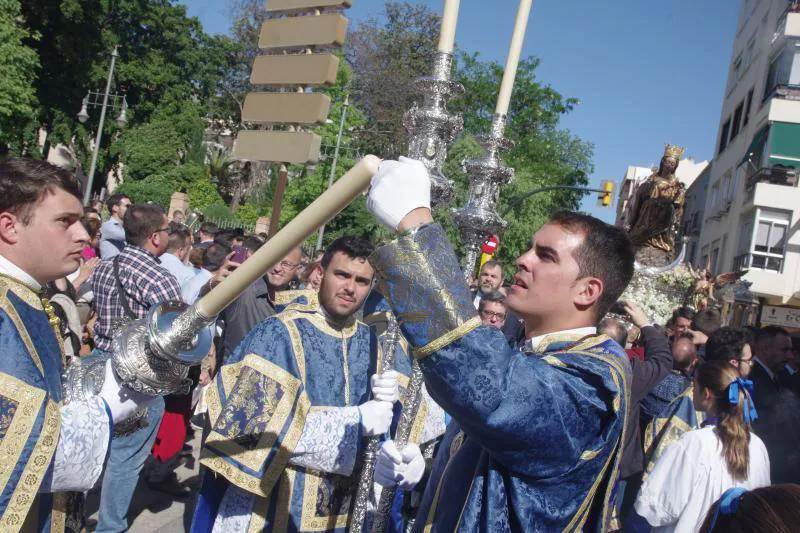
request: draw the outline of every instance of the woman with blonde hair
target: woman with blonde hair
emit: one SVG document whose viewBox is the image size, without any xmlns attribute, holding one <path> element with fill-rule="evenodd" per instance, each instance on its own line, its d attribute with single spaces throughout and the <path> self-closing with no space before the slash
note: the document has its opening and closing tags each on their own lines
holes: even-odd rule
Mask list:
<svg viewBox="0 0 800 533">
<path fill-rule="evenodd" d="M 757 418 L 752 396 L 752 382 L 741 377 L 737 369 L 727 361 L 711 361 L 702 365 L 696 372 L 693 401 L 696 409 L 707 413 L 707 418 L 702 427 L 686 433 L 661 456 L 642 486 L 635 505 L 636 512 L 650 524 L 655 532 L 695 532 L 699 530 L 708 511 L 727 489 L 738 487 L 750 490 L 770 485 L 770 470 L 768 454 L 762 441 L 750 429 L 750 423 Z"/>
</svg>

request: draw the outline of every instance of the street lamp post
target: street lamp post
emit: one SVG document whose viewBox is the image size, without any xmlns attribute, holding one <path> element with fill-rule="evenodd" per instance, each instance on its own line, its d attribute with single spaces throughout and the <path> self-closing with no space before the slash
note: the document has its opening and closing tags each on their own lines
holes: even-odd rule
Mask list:
<svg viewBox="0 0 800 533">
<path fill-rule="evenodd" d="M 349 106 L 349 94 L 344 99 L 342 112 L 337 139 L 328 182 L 328 190 L 332 186 L 336 172 L 341 141 L 345 124 L 346 116 Z M 319 230 L 316 246 L 316 251 L 321 251 L 325 228 L 325 224 L 323 224 Z"/>
<path fill-rule="evenodd" d="M 110 91 L 113 78 L 116 61 L 118 55 L 118 48 L 116 45 L 111 55 L 112 58 L 105 90 L 101 106 L 101 113 L 93 149 L 89 173 L 87 179 L 86 188 L 84 192 L 84 203 L 88 205 L 91 198 L 91 194 L 93 183 L 104 125 L 109 98 L 111 96 L 114 100 L 113 106 L 116 107 L 117 101 L 121 100 L 120 109 L 120 114 L 117 120 L 118 125 L 123 128 L 127 121 L 126 113 L 127 111 L 127 102 L 124 95 L 122 96 L 115 94 L 110 96 Z M 81 123 L 85 123 L 89 119 L 88 108 L 90 105 L 94 106 L 99 105 L 96 100 L 92 102 L 92 97 L 98 98 L 101 94 L 94 91 L 89 91 L 83 101 L 82 108 L 78 114 L 78 118 Z"/>
</svg>

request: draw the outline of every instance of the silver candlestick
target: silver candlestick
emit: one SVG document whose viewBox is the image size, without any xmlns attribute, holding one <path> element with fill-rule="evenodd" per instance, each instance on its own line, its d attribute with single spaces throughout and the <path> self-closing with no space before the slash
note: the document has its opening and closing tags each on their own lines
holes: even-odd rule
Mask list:
<svg viewBox="0 0 800 533">
<path fill-rule="evenodd" d="M 515 175 L 514 169 L 503 165 L 500 156 L 501 152 L 513 148 L 514 142 L 504 137 L 506 122 L 506 115 L 494 115 L 490 134 L 478 136 L 477 141 L 485 150 L 484 156 L 467 162 L 466 166 L 470 179 L 469 199 L 463 208 L 453 210 L 453 219 L 461 234 L 466 251 L 462 263 L 462 270 L 469 280 L 477 262 L 481 244 L 488 234 L 499 234 L 507 227 L 507 223 L 495 210 L 499 200 L 500 186 L 512 182 Z"/>
<path fill-rule="evenodd" d="M 415 80 L 412 84 L 412 88 L 423 96 L 422 106 L 414 104 L 404 116 L 404 124 L 410 135 L 409 152 L 408 157 L 422 161 L 428 169 L 431 179 L 431 200 L 434 207 L 449 204 L 454 198 L 454 183 L 445 177 L 442 170 L 447 154 L 447 147 L 463 129 L 463 119 L 461 115 L 450 115 L 447 110 L 447 104 L 454 97 L 462 95 L 465 91 L 462 85 L 451 80 L 453 55 L 449 53 L 437 52 L 432 75 Z"/>
</svg>

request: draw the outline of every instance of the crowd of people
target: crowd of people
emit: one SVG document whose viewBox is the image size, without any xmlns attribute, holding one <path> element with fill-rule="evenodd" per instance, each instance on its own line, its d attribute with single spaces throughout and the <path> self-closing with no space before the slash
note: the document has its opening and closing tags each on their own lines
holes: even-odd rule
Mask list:
<svg viewBox="0 0 800 533">
<path fill-rule="evenodd" d="M 467 286 L 450 245 L 430 214 L 425 167 L 410 161 L 384 163 L 370 190 L 368 208 L 399 237 L 379 248 L 358 235 L 338 238 L 319 255 L 295 248 L 238 296 L 216 320 L 213 348 L 191 374 L 190 392 L 150 398 L 125 388 L 109 363 L 99 399 L 62 401 L 61 368 L 91 360 L 110 361 L 119 332 L 163 301 L 195 303 L 266 245 L 266 236 L 221 229 L 207 222 L 190 229 L 179 210 L 169 219 L 161 208 L 121 194 L 82 208 L 76 180 L 67 172 L 40 162 L 13 159 L 0 162 L 0 338 L 8 350 L 0 369 L 0 433 L 14 472 L 26 471 L 37 505 L 21 506 L 15 495 L 24 484 L 8 469 L 0 500 L 3 530 L 53 530 L 60 515 L 71 531 L 86 527 L 80 504 L 61 508 L 56 494 L 79 494 L 100 486 L 100 508 L 95 531 L 116 532 L 130 528 L 128 513 L 140 477 L 148 489 L 189 500 L 194 490 L 177 479 L 176 466 L 200 459 L 203 473 L 191 531 L 345 531 L 362 482 L 361 463 L 366 437 L 382 437 L 368 494 L 373 513 L 386 489 L 400 489 L 392 524 L 434 531 L 800 531 L 800 357 L 797 335 L 775 326 L 742 328 L 725 326 L 719 309 L 676 308 L 667 324 L 654 323 L 635 302 L 620 299 L 634 272 L 634 248 L 624 231 L 577 213 L 558 213 L 533 235 L 531 248 L 517 259 L 511 279 L 508 266 L 492 260 L 482 264 L 473 286 Z M 407 446 L 395 442 L 398 402 L 405 410 L 413 359 L 426 378 Z M 385 316 L 396 315 L 404 337 L 400 343 L 389 340 Z M 50 398 L 54 407 L 16 409 L 26 397 Z M 46 467 L 34 472 L 35 453 L 44 454 Z M 387 350 L 394 350 L 392 368 L 382 367 Z M 23 441 L 6 441 L 28 426 Z M 194 431 L 202 434 L 201 447 L 192 447 Z"/>
</svg>

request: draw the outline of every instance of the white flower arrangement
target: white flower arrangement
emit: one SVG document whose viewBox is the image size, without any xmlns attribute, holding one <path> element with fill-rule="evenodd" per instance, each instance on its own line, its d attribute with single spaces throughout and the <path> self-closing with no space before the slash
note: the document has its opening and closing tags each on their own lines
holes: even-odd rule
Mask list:
<svg viewBox="0 0 800 533">
<path fill-rule="evenodd" d="M 695 280 L 694 276 L 686 265 L 680 265 L 677 269 L 655 276 L 646 275 L 636 272 L 631 282 L 621 297 L 622 300 L 629 300 L 637 304 L 652 321 L 664 326 L 671 316 L 674 309 L 683 305 L 688 292 L 693 285 Z"/>
</svg>

